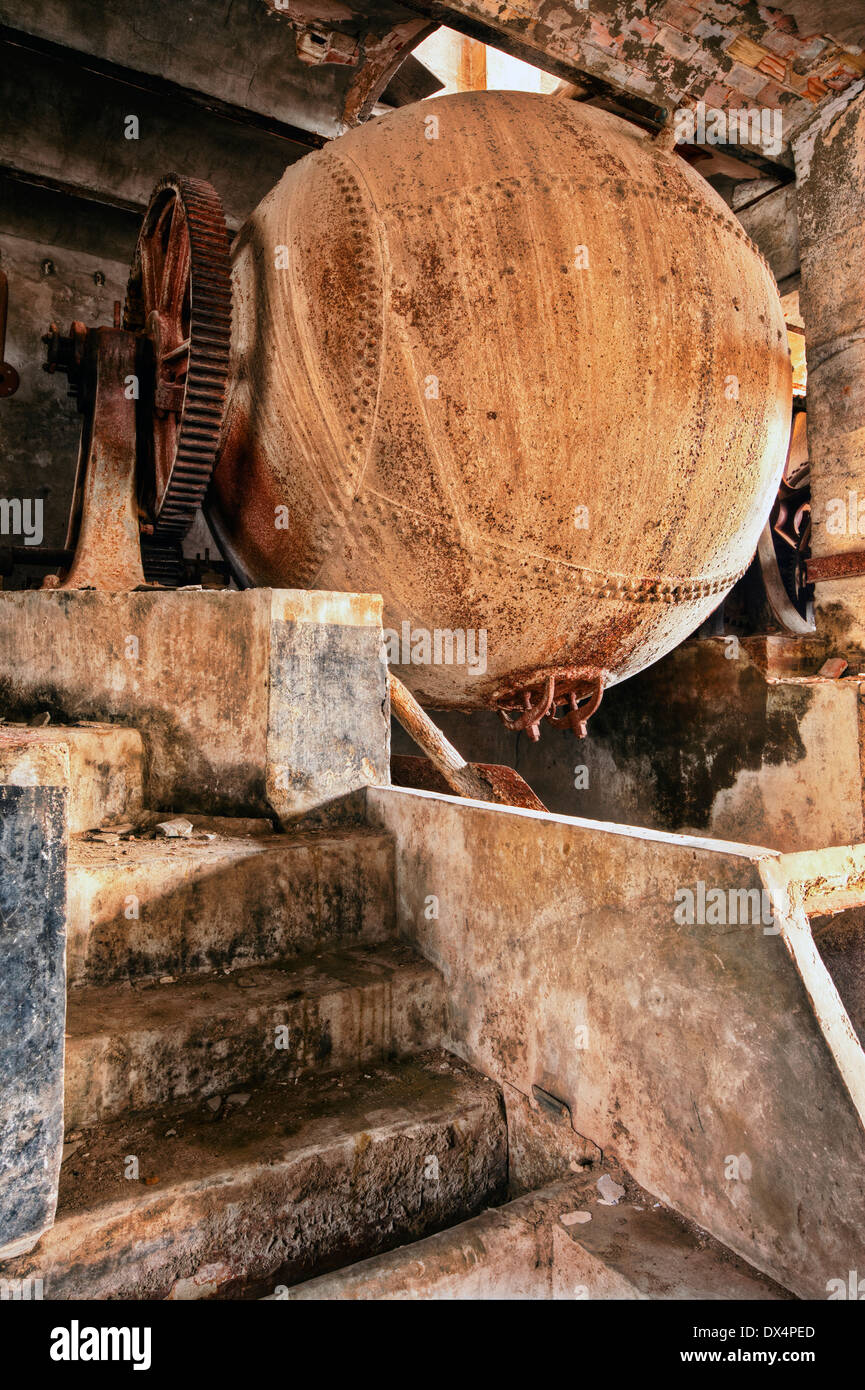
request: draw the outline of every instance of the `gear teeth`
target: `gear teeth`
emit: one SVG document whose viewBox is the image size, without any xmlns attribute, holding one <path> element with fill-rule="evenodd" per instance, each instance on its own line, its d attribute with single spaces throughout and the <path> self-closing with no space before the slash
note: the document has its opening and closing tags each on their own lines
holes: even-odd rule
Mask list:
<svg viewBox="0 0 865 1390">
<path fill-rule="evenodd" d="M 127 291 L 123 326 L 141 332 L 150 309 L 143 299 L 140 246 L 148 234 L 151 212 L 167 190 L 172 190 L 183 211 L 190 241 L 190 348 L 184 402 L 177 431 L 176 450 L 167 485 L 156 501 L 154 540 L 184 537 L 204 500 L 215 465 L 227 393 L 232 319 L 231 270 L 228 233 L 221 201 L 213 186 L 202 180 L 169 173 L 156 185 L 139 237 Z"/>
</svg>

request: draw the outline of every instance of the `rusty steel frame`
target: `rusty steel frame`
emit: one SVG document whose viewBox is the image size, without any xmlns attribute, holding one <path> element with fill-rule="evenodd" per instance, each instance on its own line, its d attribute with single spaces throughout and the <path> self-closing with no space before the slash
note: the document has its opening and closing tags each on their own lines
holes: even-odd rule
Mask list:
<svg viewBox="0 0 865 1390">
<path fill-rule="evenodd" d="M 141 557 L 136 479 L 136 428 L 134 399 L 127 399 L 126 382 L 136 371 L 136 335 L 122 329 L 102 327 L 88 331 L 87 353 L 91 357 L 94 376 L 91 426 L 82 432 L 79 477 L 83 469 L 83 488 L 80 525 L 73 563 L 64 581 L 45 585 L 66 590 L 95 589 L 112 592 L 124 592 L 146 586 Z"/>
<path fill-rule="evenodd" d="M 813 557 L 807 560 L 806 565 L 808 583 L 816 582 L 821 583 L 865 576 L 865 551 L 859 550 L 827 556 Z"/>
<path fill-rule="evenodd" d="M 67 574 L 47 576 L 43 588 L 128 591 L 146 586 L 140 539 L 143 530 L 181 538 L 193 520 L 209 483 L 224 412 L 231 327 L 231 294 L 228 237 L 221 203 L 213 187 L 202 181 L 168 174 L 156 187 L 142 227 L 129 280 L 123 328 L 119 301 L 114 307 L 114 326 L 90 329 L 75 321 L 65 338 L 53 323 L 43 339 L 47 349 L 46 372 L 65 372 L 83 420 L 66 544 L 75 554 Z M 139 497 L 148 468 L 152 469 L 152 521 L 142 519 Z M 143 427 L 148 403 L 152 411 L 148 430 Z"/>
</svg>

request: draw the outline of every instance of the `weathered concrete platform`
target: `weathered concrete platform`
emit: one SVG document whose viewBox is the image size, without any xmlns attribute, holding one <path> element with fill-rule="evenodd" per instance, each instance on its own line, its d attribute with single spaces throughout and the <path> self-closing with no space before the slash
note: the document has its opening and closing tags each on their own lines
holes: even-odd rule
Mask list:
<svg viewBox="0 0 865 1390">
<path fill-rule="evenodd" d="M 289 1301 L 346 1300 L 602 1300 L 609 1299 L 786 1300 L 793 1296 L 692 1228 L 648 1195 L 632 1189 L 615 1204 L 602 1202 L 597 1185 L 605 1170 L 599 1167 L 588 1174 L 564 1180 L 488 1211 L 456 1227 L 289 1289 L 284 1296 Z"/>
<path fill-rule="evenodd" d="M 395 1054 L 404 1056 L 438 1044 L 444 1004 L 440 974 L 405 944 L 389 944 L 332 950 L 269 965 L 183 978 L 146 988 L 116 985 L 75 990 L 69 996 L 65 1081 L 65 1121 L 67 1129 L 87 1127 L 101 1120 L 189 1097 L 204 1097 L 241 1088 L 271 1076 L 293 1081 L 301 1076 L 359 1067 Z"/>
<path fill-rule="evenodd" d="M 72 986 L 170 974 L 184 975 L 199 969 L 268 962 L 324 946 L 336 938 L 370 943 L 383 940 L 394 928 L 394 847 L 390 837 L 370 827 L 354 826 L 301 831 L 269 836 L 240 836 L 230 830 L 212 841 L 132 839 L 116 845 L 77 841 L 70 846 L 68 968 Z"/>
<path fill-rule="evenodd" d="M 498 1087 L 453 1058 L 435 1051 L 416 1059 L 301 1086 L 271 1083 L 254 1091 L 245 1105 L 225 1105 L 217 1115 L 205 1104 L 169 1107 L 87 1133 L 63 1167 L 57 1222 L 33 1253 L 4 1265 L 4 1278 L 42 1277 L 46 1299 L 173 1298 L 264 1294 L 324 1267 L 343 1264 L 463 1220 L 505 1197 L 507 1174 L 506 1134 Z M 124 1176 L 127 1156 L 137 1157 L 139 1177 L 132 1181 Z"/>
<path fill-rule="evenodd" d="M 349 788 L 335 801 L 316 772 L 317 825 L 273 835 L 270 821 L 207 820 L 191 840 L 153 840 L 147 830 L 72 837 L 66 854 L 73 757 L 80 759 L 78 826 L 150 794 L 159 723 L 144 720 L 142 738 L 116 724 L 76 741 L 65 729 L 6 731 L 5 797 L 16 847 L 49 812 L 51 852 L 39 864 L 68 895 L 45 915 L 24 914 L 26 950 L 38 949 L 37 969 L 6 973 L 17 989 L 8 1016 L 35 1019 L 34 999 L 55 1032 L 51 1048 L 30 1049 L 31 1074 L 14 1054 L 18 1033 L 0 1037 L 40 1111 L 32 1146 L 8 1151 L 2 1204 L 6 1278 L 42 1277 L 48 1297 L 234 1297 L 267 1293 L 343 1266 L 333 1297 L 415 1296 L 421 1252 L 394 1257 L 374 1272 L 392 1292 L 374 1295 L 368 1272 L 345 1267 L 476 1217 L 481 1225 L 440 1238 L 428 1257 L 430 1297 L 583 1297 L 717 1297 L 766 1287 L 741 1260 L 798 1294 L 825 1298 L 827 1282 L 865 1263 L 865 1061 L 861 1041 L 861 932 L 826 934 L 835 914 L 865 910 L 865 845 L 797 854 L 497 807 L 386 787 Z M 655 1194 L 569 1223 L 559 1201 L 610 1160 Z M 67 1141 L 57 1227 L 51 1226 L 61 1133 L 64 929 L 68 931 Z M 524 1192 L 527 1206 L 481 1216 L 485 1208 Z M 727 1248 L 709 1258 L 690 1221 Z M 235 757 L 225 724 L 218 757 Z M 272 723 L 271 694 L 254 712 Z M 701 907 L 682 916 L 682 894 Z M 7 1130 L 16 1142 L 27 1115 Z"/>
<path fill-rule="evenodd" d="M 45 709 L 63 721 L 108 720 L 139 730 L 148 754 L 145 795 L 150 806 L 231 814 L 275 813 L 289 818 L 365 785 L 389 780 L 389 736 L 380 598 L 375 596 L 258 589 L 241 592 L 184 589 L 115 594 L 86 591 L 12 591 L 0 594 L 0 712 L 19 719 Z"/>
</svg>

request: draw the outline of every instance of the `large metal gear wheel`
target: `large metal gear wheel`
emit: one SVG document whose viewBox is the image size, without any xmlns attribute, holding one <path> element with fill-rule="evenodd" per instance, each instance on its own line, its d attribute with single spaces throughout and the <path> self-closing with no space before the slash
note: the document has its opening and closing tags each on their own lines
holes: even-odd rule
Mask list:
<svg viewBox="0 0 865 1390">
<path fill-rule="evenodd" d="M 141 501 L 157 538 L 183 538 L 205 497 L 216 460 L 227 390 L 231 328 L 231 272 L 228 235 L 221 200 L 209 182 L 169 173 L 156 185 L 140 232 L 128 282 L 124 326 L 140 335 L 139 463 Z"/>
</svg>

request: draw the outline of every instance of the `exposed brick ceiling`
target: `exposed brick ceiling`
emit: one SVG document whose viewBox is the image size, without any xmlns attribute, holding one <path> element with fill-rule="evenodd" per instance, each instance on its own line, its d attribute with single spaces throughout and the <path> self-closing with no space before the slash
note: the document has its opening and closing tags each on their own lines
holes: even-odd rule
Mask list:
<svg viewBox="0 0 865 1390">
<path fill-rule="evenodd" d="M 588 7 L 566 0 L 505 4 L 498 0 L 459 0 L 445 7 L 473 22 L 492 25 L 504 37 L 554 61 L 578 69 L 667 108 L 703 100 L 709 105 L 724 107 L 762 106 L 782 109 L 786 140 L 811 118 L 817 106 L 865 77 L 865 0 L 784 0 L 769 6 L 750 0 L 591 0 Z"/>
</svg>

